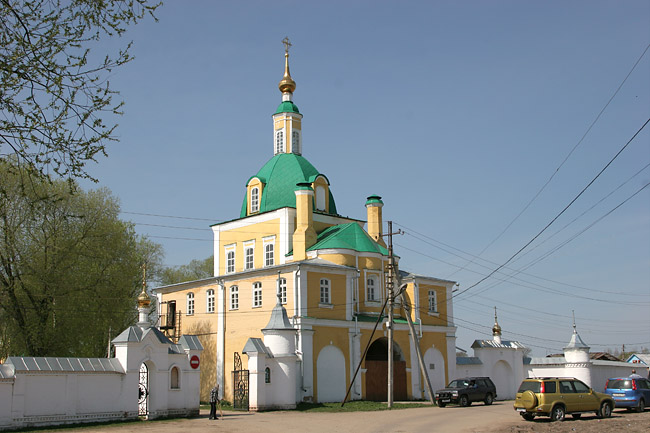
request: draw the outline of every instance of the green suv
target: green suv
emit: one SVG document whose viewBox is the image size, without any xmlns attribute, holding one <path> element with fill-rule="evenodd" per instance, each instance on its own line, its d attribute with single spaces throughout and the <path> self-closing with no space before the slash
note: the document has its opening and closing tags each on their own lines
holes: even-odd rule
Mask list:
<svg viewBox="0 0 650 433">
<path fill-rule="evenodd" d="M 524 419 L 531 421 L 537 416 L 549 416 L 552 421 L 563 421 L 566 414 L 571 414 L 575 418 L 579 418 L 582 413 L 594 412 L 600 418 L 610 417 L 615 404 L 610 395 L 596 392 L 581 381 L 574 378 L 562 378 L 550 377 L 548 378 L 530 378 L 524 380 L 517 391 L 514 408 Z"/>
</svg>

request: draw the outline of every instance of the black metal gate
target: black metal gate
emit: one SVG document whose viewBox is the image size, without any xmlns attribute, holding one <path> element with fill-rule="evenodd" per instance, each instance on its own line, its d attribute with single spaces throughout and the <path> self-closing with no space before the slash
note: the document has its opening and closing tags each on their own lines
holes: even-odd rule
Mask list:
<svg viewBox="0 0 650 433">
<path fill-rule="evenodd" d="M 147 365 L 143 363 L 140 367 L 139 373 L 138 410 L 138 415 L 142 417 L 147 417 L 148 415 L 149 378 L 148 370 Z"/>
<path fill-rule="evenodd" d="M 233 408 L 236 410 L 249 410 L 249 370 L 243 370 L 241 360 L 239 353 L 235 352 L 234 355 L 234 369 L 232 373 L 233 377 L 232 384 L 233 382 Z"/>
</svg>

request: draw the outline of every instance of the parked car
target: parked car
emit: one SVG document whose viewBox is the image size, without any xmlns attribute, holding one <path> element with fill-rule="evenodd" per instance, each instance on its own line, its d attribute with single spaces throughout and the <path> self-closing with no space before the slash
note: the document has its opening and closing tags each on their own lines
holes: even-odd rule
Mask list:
<svg viewBox="0 0 650 433">
<path fill-rule="evenodd" d="M 567 378 L 548 377 L 544 378 L 529 378 L 524 380 L 517 391 L 514 408 L 525 420 L 531 421 L 537 416 L 549 416 L 552 421 L 563 421 L 566 414 L 571 414 L 575 418 L 579 418 L 584 413 L 593 412 L 600 418 L 610 417 L 615 406 L 615 402 L 610 395 L 596 392 L 581 381 L 574 378 Z"/>
<path fill-rule="evenodd" d="M 468 377 L 451 381 L 446 388 L 436 391 L 435 394 L 436 401 L 439 407 L 444 407 L 448 404 L 458 404 L 464 407 L 471 405 L 472 402 L 482 402 L 486 405 L 491 405 L 497 395 L 496 388 L 490 377 Z"/>
<path fill-rule="evenodd" d="M 622 377 L 624 378 L 611 378 L 607 380 L 605 392 L 611 396 L 615 402 L 616 407 L 624 407 L 628 410 L 636 410 L 636 412 L 643 412 L 645 407 L 650 406 L 650 380 L 639 378 Z"/>
</svg>

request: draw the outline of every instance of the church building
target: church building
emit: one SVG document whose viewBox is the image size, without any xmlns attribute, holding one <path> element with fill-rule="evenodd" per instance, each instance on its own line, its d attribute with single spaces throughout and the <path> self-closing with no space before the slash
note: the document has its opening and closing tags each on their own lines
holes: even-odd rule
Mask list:
<svg viewBox="0 0 650 433">
<path fill-rule="evenodd" d="M 337 208 L 330 179 L 302 155 L 310 146 L 302 140 L 303 116 L 292 99 L 296 86 L 289 69 L 289 43 L 286 39 L 284 74 L 279 84 L 282 99 L 272 117 L 273 138 L 268 143 L 270 159 L 247 179 L 240 179 L 245 188 L 245 196 L 236 219 L 212 225 L 214 241 L 214 277 L 156 288 L 161 317 L 160 329 L 172 338 L 181 334 L 198 334 L 205 349 L 202 357 L 201 399 L 205 401 L 209 390 L 218 382 L 223 399 L 237 401 L 243 392 L 248 394 L 250 409 L 290 408 L 303 401 L 320 402 L 342 401 L 367 346 L 367 355 L 351 388 L 350 399 L 386 400 L 388 347 L 385 311 L 377 331 L 371 336 L 387 296 L 387 274 L 389 254 L 383 235 L 382 201 L 380 196 L 369 194 L 359 197 L 359 205 L 365 204 L 367 222 L 342 216 Z M 434 389 L 444 386 L 455 374 L 455 332 L 451 296 L 455 282 L 398 270 L 399 284 L 406 284 L 404 295 L 409 301 L 421 352 Z M 394 309 L 394 400 L 427 398 L 403 307 L 397 302 Z M 388 177 L 377 176 L 377 186 Z M 248 379 L 238 374 L 247 370 Z"/>
</svg>

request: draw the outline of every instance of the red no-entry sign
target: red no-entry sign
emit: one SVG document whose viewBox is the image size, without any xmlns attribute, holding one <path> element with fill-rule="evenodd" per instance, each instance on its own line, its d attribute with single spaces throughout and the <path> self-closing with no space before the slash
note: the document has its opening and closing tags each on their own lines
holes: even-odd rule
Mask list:
<svg viewBox="0 0 650 433">
<path fill-rule="evenodd" d="M 200 364 L 200 361 L 198 356 L 197 355 L 193 355 L 190 360 L 190 366 L 194 369 L 198 368 Z"/>
</svg>

